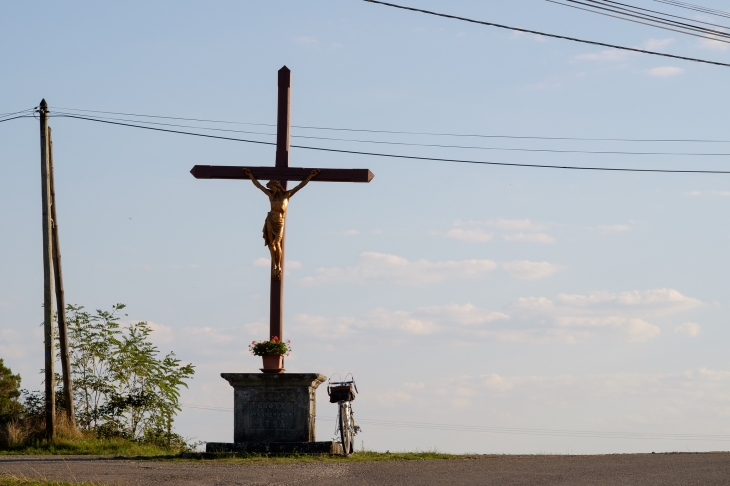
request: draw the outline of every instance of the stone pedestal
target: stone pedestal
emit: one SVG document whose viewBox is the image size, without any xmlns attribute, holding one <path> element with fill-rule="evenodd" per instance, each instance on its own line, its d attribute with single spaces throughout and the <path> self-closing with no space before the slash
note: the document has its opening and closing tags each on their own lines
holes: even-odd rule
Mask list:
<svg viewBox="0 0 730 486">
<path fill-rule="evenodd" d="M 220 375 L 229 382 L 234 389 L 234 443 L 208 443 L 206 448 L 208 452 L 258 451 L 284 452 L 288 451 L 335 452 L 336 445 L 331 442 L 315 443 L 316 388 L 326 380 L 326 376 L 315 373 L 305 374 L 223 373 Z"/>
</svg>

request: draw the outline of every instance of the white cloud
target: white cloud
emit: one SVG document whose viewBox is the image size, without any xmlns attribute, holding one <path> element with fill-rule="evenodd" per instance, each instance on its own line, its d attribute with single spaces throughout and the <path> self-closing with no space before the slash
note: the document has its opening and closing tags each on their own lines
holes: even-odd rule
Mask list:
<svg viewBox="0 0 730 486">
<path fill-rule="evenodd" d="M 494 235 L 493 233 L 488 232 L 483 228 L 461 229 L 463 228 L 453 228 L 445 233 L 445 236 L 451 238 L 471 243 L 486 242 L 492 240 Z M 439 232 L 434 234 L 440 234 Z"/>
<path fill-rule="evenodd" d="M 489 311 L 470 304 L 461 305 L 455 304 L 450 305 L 440 306 L 422 307 L 416 310 L 415 314 L 421 316 L 427 316 L 440 322 L 447 323 L 455 323 L 465 326 L 471 326 L 488 323 L 493 321 L 510 319 L 505 313 Z"/>
<path fill-rule="evenodd" d="M 691 337 L 695 337 L 699 335 L 701 329 L 699 324 L 692 322 L 686 322 L 682 324 L 675 327 L 674 332 L 677 333 L 685 334 Z"/>
<path fill-rule="evenodd" d="M 360 263 L 354 267 L 340 268 L 317 268 L 315 276 L 302 279 L 302 283 L 309 285 L 318 285 L 342 282 L 385 282 L 411 286 L 421 286 L 435 284 L 450 278 L 479 278 L 496 269 L 498 264 L 490 260 L 479 260 L 447 261 L 433 262 L 423 259 L 416 261 L 411 261 L 399 256 L 374 252 L 365 252 L 360 255 Z"/>
<path fill-rule="evenodd" d="M 643 342 L 655 337 L 661 333 L 661 329 L 657 326 L 649 323 L 643 319 L 635 318 L 629 318 L 617 316 L 599 317 L 582 317 L 566 316 L 558 319 L 558 324 L 565 327 L 579 328 L 584 330 L 599 329 L 610 329 L 618 333 L 628 342 Z"/>
<path fill-rule="evenodd" d="M 514 40 L 525 38 L 539 43 L 544 43 L 548 42 L 548 38 L 544 36 L 537 34 L 530 34 L 522 32 L 517 31 L 513 31 L 510 36 L 511 39 Z"/>
<path fill-rule="evenodd" d="M 534 232 L 546 230 L 548 225 L 535 223 L 529 219 L 519 219 L 511 220 L 499 218 L 485 221 L 483 224 L 488 227 L 508 231 L 527 231 Z M 474 224 L 474 222 L 462 222 L 457 220 L 456 224 Z"/>
<path fill-rule="evenodd" d="M 730 191 L 713 191 L 714 196 L 715 195 L 724 196 L 730 196 Z"/>
<path fill-rule="evenodd" d="M 598 333 L 613 332 L 629 342 L 639 342 L 648 340 L 660 334 L 662 328 L 648 321 L 663 318 L 697 308 L 705 305 L 700 300 L 685 296 L 673 289 L 664 288 L 644 291 L 634 291 L 618 293 L 596 292 L 587 295 L 573 294 L 559 294 L 554 300 L 543 297 L 520 298 L 506 308 L 506 312 L 514 319 L 528 324 L 538 322 L 552 327 L 546 335 L 551 338 L 567 342 L 577 342 L 591 337 Z"/>
<path fill-rule="evenodd" d="M 561 294 L 555 298 L 531 297 L 519 299 L 500 311 L 495 311 L 469 303 L 424 306 L 409 310 L 393 310 L 377 307 L 357 316 L 334 317 L 301 313 L 293 316 L 290 331 L 297 340 L 313 340 L 326 343 L 338 342 L 344 338 L 357 340 L 361 345 L 392 345 L 412 339 L 438 339 L 462 346 L 472 346 L 479 341 L 492 340 L 517 343 L 529 342 L 544 344 L 556 343 L 575 344 L 598 338 L 610 337 L 632 343 L 650 340 L 661 334 L 661 326 L 655 320 L 699 307 L 702 302 L 670 289 L 615 293 L 599 292 L 585 295 Z M 184 360 L 190 360 L 190 354 L 198 359 L 223 353 L 234 356 L 246 354 L 245 343 L 267 336 L 268 324 L 263 321 L 230 328 L 194 327 L 172 330 L 168 327 L 153 323 L 155 342 L 168 342 L 175 339 L 175 349 Z M 683 324 L 680 332 L 692 331 L 693 327 Z M 0 331 L 0 340 L 5 335 Z"/>
<path fill-rule="evenodd" d="M 648 422 L 657 419 L 664 420 L 681 421 L 683 417 L 677 417 L 677 411 L 686 413 L 689 420 L 696 413 L 704 414 L 710 412 L 723 415 L 727 413 L 726 404 L 729 398 L 730 371 L 701 368 L 677 373 L 642 374 L 638 373 L 611 373 L 587 375 L 556 375 L 504 376 L 494 372 L 477 376 L 464 375 L 443 381 L 440 386 L 449 390 L 470 389 L 472 396 L 496 399 L 511 397 L 528 398 L 538 406 L 558 407 L 563 408 L 579 400 L 581 408 L 586 408 L 586 402 L 618 402 L 629 411 L 636 413 L 636 403 L 631 403 L 634 399 L 643 400 L 649 397 L 661 397 L 665 403 L 672 403 L 677 407 L 672 410 L 644 409 L 640 420 Z M 708 401 L 715 405 L 708 407 Z M 423 392 L 430 391 L 428 386 Z"/>
<path fill-rule="evenodd" d="M 552 236 L 548 234 L 544 233 L 536 233 L 532 234 L 526 233 L 515 233 L 503 235 L 504 240 L 510 242 L 527 242 L 532 243 L 551 244 L 555 243 L 556 239 Z"/>
<path fill-rule="evenodd" d="M 262 258 L 258 258 L 253 262 L 254 266 L 263 267 L 270 267 L 270 258 L 260 257 Z"/>
<path fill-rule="evenodd" d="M 687 192 L 684 192 L 683 195 L 688 196 L 698 196 L 702 195 L 702 192 L 700 191 L 691 191 Z"/>
<path fill-rule="evenodd" d="M 687 311 L 705 305 L 701 300 L 686 296 L 673 289 L 663 288 L 643 291 L 631 291 L 618 293 L 596 292 L 588 295 L 570 294 L 560 294 L 557 299 L 560 304 L 572 306 L 576 308 L 592 308 L 613 309 L 618 308 L 627 309 L 634 313 L 638 311 L 647 316 L 658 316 Z"/>
<path fill-rule="evenodd" d="M 22 358 L 28 355 L 30 351 L 37 349 L 38 343 L 42 343 L 41 328 L 34 329 L 35 336 L 31 336 L 29 332 L 21 334 L 12 329 L 0 329 L 0 356 L 6 359 L 11 358 Z M 10 364 L 6 361 L 6 365 Z"/>
<path fill-rule="evenodd" d="M 715 51 L 719 51 L 721 52 L 730 49 L 730 44 L 723 42 L 707 39 L 701 39 L 698 43 L 699 47 L 703 49 L 711 50 Z"/>
<path fill-rule="evenodd" d="M 613 225 L 601 225 L 594 227 L 590 228 L 591 230 L 605 234 L 612 234 L 626 232 L 632 228 L 628 225 L 624 224 L 615 224 Z"/>
<path fill-rule="evenodd" d="M 336 234 L 344 236 L 351 236 L 358 235 L 361 233 L 357 230 L 355 229 L 352 229 L 348 230 L 337 233 Z"/>
<path fill-rule="evenodd" d="M 573 57 L 577 61 L 624 61 L 637 54 L 633 52 L 614 49 L 606 49 L 596 52 L 583 54 Z M 651 38 L 635 47 L 642 50 L 659 51 L 666 47 L 674 42 L 674 39 L 670 38 L 658 39 Z"/>
<path fill-rule="evenodd" d="M 608 49 L 597 52 L 581 54 L 574 57 L 575 61 L 621 61 L 625 60 L 631 56 L 630 52 L 612 49 Z"/>
<path fill-rule="evenodd" d="M 483 221 L 477 221 L 471 220 L 467 221 L 459 220 L 454 221 L 453 226 L 458 227 L 488 227 L 496 230 L 513 231 L 542 231 L 549 227 L 545 224 L 540 224 L 532 222 L 530 219 L 516 219 L 512 220 L 500 218 Z"/>
<path fill-rule="evenodd" d="M 676 447 L 677 441 L 666 438 L 667 434 L 676 438 L 703 440 L 713 435 L 721 436 L 725 432 L 723 426 L 730 415 L 730 371 L 700 368 L 672 373 L 615 372 L 584 374 L 530 374 L 512 375 L 490 371 L 479 374 L 455 373 L 447 378 L 433 378 L 425 382 L 424 388 L 409 388 L 401 383 L 394 383 L 384 390 L 384 394 L 398 401 L 398 393 L 404 394 L 413 413 L 430 413 L 432 418 L 435 410 L 440 412 L 442 418 L 430 420 L 454 423 L 452 417 L 487 414 L 505 427 L 526 428 L 546 428 L 549 422 L 552 429 L 597 430 L 619 435 L 636 434 L 628 449 L 635 446 L 639 434 L 647 434 L 643 438 L 655 437 L 651 444 L 660 444 L 664 435 L 666 451 Z M 384 401 L 382 407 L 391 405 Z M 713 447 L 711 442 L 706 447 Z"/>
<path fill-rule="evenodd" d="M 297 329 L 301 332 L 321 338 L 336 339 L 358 335 L 371 339 L 379 335 L 391 338 L 401 336 L 425 336 L 442 333 L 454 338 L 462 337 L 471 340 L 476 336 L 485 336 L 495 334 L 489 329 L 493 322 L 509 320 L 509 316 L 503 313 L 491 311 L 469 304 L 462 305 L 450 304 L 442 306 L 421 307 L 411 311 L 391 311 L 384 308 L 375 308 L 358 318 L 350 317 L 331 318 L 302 314 L 296 315 Z"/>
<path fill-rule="evenodd" d="M 485 221 L 468 221 L 456 220 L 453 224 L 454 228 L 444 233 L 440 232 L 431 232 L 435 235 L 443 235 L 450 238 L 473 243 L 487 242 L 493 239 L 494 235 L 493 231 L 509 232 L 502 237 L 508 242 L 524 242 L 550 244 L 555 242 L 555 238 L 543 232 L 548 226 L 544 224 L 535 223 L 528 219 L 519 219 L 511 220 L 499 218 Z"/>
<path fill-rule="evenodd" d="M 658 51 L 674 43 L 674 39 L 670 38 L 658 39 L 650 38 L 638 47 L 645 50 Z"/>
<path fill-rule="evenodd" d="M 678 67 L 670 66 L 664 66 L 662 67 L 658 67 L 650 69 L 646 72 L 651 76 L 660 77 L 669 77 L 679 75 L 683 73 L 684 69 Z"/>
<path fill-rule="evenodd" d="M 502 263 L 502 268 L 508 272 L 512 277 L 525 280 L 534 280 L 547 277 L 562 269 L 561 266 L 547 262 L 534 262 L 523 260 L 525 261 L 517 261 Z"/>
<path fill-rule="evenodd" d="M 163 324 L 156 323 L 151 321 L 146 321 L 149 326 L 153 331 L 151 338 L 154 343 L 167 343 L 171 342 L 174 338 L 174 336 L 172 328 Z"/>
<path fill-rule="evenodd" d="M 298 261 L 294 260 L 285 260 L 285 270 L 287 271 L 292 270 L 296 270 L 302 268 L 302 263 Z M 253 265 L 259 267 L 270 268 L 271 262 L 270 258 L 262 257 L 254 260 Z"/>
</svg>

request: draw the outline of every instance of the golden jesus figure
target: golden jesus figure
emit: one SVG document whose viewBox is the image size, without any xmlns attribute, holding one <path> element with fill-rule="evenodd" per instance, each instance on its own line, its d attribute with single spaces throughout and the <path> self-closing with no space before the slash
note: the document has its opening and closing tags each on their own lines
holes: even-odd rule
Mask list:
<svg viewBox="0 0 730 486">
<path fill-rule="evenodd" d="M 265 187 L 255 178 L 249 169 L 243 168 L 243 173 L 250 178 L 254 185 L 267 195 L 271 204 L 271 210 L 267 215 L 263 229 L 263 237 L 266 245 L 269 249 L 271 256 L 271 260 L 272 278 L 280 281 L 282 273 L 282 259 L 283 255 L 282 244 L 284 233 L 285 218 L 289 200 L 290 198 L 316 176 L 321 172 L 317 169 L 312 170 L 309 176 L 293 189 L 286 191 L 278 180 L 272 180 L 267 183 Z"/>
</svg>

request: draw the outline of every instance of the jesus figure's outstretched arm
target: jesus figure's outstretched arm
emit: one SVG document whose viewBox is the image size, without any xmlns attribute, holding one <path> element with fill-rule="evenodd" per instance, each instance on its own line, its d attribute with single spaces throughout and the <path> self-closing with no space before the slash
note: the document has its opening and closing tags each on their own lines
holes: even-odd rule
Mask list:
<svg viewBox="0 0 730 486">
<path fill-rule="evenodd" d="M 315 177 L 321 172 L 319 169 L 313 169 L 308 177 L 302 181 L 302 182 L 291 190 L 287 191 L 290 198 L 292 196 L 302 188 L 310 181 Z"/>
<path fill-rule="evenodd" d="M 253 175 L 250 170 L 250 169 L 246 168 L 242 169 L 243 173 L 250 178 L 254 185 L 262 191 L 268 196 L 271 197 L 272 194 L 270 190 L 269 190 L 259 183 L 259 182 Z"/>
</svg>

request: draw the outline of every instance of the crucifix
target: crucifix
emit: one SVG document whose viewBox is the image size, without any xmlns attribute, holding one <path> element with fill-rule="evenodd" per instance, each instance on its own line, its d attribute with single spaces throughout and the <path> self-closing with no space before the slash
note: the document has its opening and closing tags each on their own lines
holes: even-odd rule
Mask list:
<svg viewBox="0 0 730 486">
<path fill-rule="evenodd" d="M 290 107 L 291 71 L 285 66 L 278 71 L 278 91 L 277 136 L 275 166 L 256 167 L 252 166 L 221 166 L 199 165 L 194 166 L 190 173 L 197 179 L 249 179 L 270 198 L 271 209 L 265 221 L 263 233 L 265 243 L 269 248 L 271 256 L 270 322 L 270 337 L 276 336 L 283 340 L 283 300 L 285 228 L 286 212 L 290 197 L 310 181 L 325 182 L 370 182 L 375 175 L 367 169 L 353 169 L 301 168 L 289 167 L 290 131 Z M 287 190 L 287 181 L 303 181 L 291 190 Z M 259 179 L 271 181 L 264 187 L 258 181 Z"/>
</svg>

